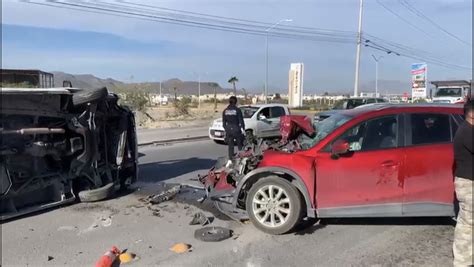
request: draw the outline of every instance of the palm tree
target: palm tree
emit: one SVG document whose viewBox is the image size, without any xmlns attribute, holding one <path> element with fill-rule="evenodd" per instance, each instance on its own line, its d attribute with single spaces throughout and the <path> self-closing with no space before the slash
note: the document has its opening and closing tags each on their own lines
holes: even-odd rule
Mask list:
<svg viewBox="0 0 474 267">
<path fill-rule="evenodd" d="M 213 88 L 214 94 L 214 110 L 217 111 L 217 87 L 220 86 L 216 83 L 212 82 L 208 84 L 210 85 L 208 86 L 211 86 Z"/>
<path fill-rule="evenodd" d="M 232 76 L 228 81 L 229 84 L 230 82 L 233 86 L 233 92 L 235 96 L 237 95 L 236 88 L 236 83 L 239 81 L 237 77 L 236 76 Z"/>
</svg>

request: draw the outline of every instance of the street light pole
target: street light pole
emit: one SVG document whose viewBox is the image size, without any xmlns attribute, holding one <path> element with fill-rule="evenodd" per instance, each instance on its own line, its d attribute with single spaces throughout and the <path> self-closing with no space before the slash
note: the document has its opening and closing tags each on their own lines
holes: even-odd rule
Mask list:
<svg viewBox="0 0 474 267">
<path fill-rule="evenodd" d="M 265 79 L 264 96 L 264 103 L 267 104 L 268 100 L 267 98 L 268 94 L 268 32 L 267 30 L 266 38 L 266 42 L 265 65 Z"/>
<path fill-rule="evenodd" d="M 378 65 L 379 61 L 384 57 L 382 56 L 376 57 L 376 56 L 372 54 L 372 56 L 375 62 L 375 93 L 376 97 L 378 97 Z"/>
<path fill-rule="evenodd" d="M 162 96 L 162 82 L 160 78 L 159 85 L 159 89 L 160 95 L 159 93 L 160 97 L 160 106 L 162 106 L 163 97 Z"/>
<path fill-rule="evenodd" d="M 355 73 L 354 92 L 354 96 L 356 97 L 358 96 L 359 86 L 359 78 L 360 58 L 361 51 L 362 33 L 362 26 L 363 6 L 363 0 L 360 0 L 359 20 L 358 25 L 357 45 L 356 60 Z"/>
<path fill-rule="evenodd" d="M 202 75 L 198 74 L 198 109 L 202 108 L 201 107 L 201 102 L 200 98 L 201 92 L 201 76 Z"/>
<path fill-rule="evenodd" d="M 283 22 L 291 22 L 294 20 L 290 19 L 282 19 L 270 27 L 265 30 L 266 34 L 265 43 L 266 48 L 265 57 L 265 78 L 264 97 L 264 101 L 266 105 L 268 101 L 268 45 L 269 31 L 271 30 Z"/>
</svg>

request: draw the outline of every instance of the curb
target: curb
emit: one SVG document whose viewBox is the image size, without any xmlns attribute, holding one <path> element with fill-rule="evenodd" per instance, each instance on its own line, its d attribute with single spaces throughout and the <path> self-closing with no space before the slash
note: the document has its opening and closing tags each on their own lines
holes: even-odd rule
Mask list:
<svg viewBox="0 0 474 267">
<path fill-rule="evenodd" d="M 209 136 L 207 135 L 203 136 L 199 136 L 180 138 L 173 139 L 161 140 L 152 141 L 148 142 L 138 143 L 138 147 L 152 145 L 160 145 L 172 143 L 178 143 L 196 141 L 205 140 L 209 139 Z"/>
</svg>

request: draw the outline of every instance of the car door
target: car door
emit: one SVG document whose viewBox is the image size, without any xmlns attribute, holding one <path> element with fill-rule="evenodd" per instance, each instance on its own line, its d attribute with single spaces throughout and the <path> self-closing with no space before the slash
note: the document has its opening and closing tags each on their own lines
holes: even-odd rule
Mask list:
<svg viewBox="0 0 474 267">
<path fill-rule="evenodd" d="M 450 216 L 454 215 L 453 203 L 454 199 L 453 169 L 454 155 L 452 143 L 456 122 L 449 114 L 425 113 L 415 113 L 407 115 L 406 163 L 405 170 L 406 176 L 404 182 L 404 195 L 403 216 Z"/>
<path fill-rule="evenodd" d="M 272 122 L 270 118 L 271 116 L 270 107 L 264 107 L 259 110 L 256 117 L 257 119 L 257 124 L 256 122 L 257 128 L 257 136 L 260 137 L 270 137 L 273 131 L 273 127 Z"/>
<path fill-rule="evenodd" d="M 388 216 L 398 216 L 402 215 L 403 191 L 401 181 L 403 177 L 402 167 L 404 163 L 404 149 L 401 145 L 403 140 L 401 132 L 400 116 L 390 115 L 371 119 L 363 122 L 351 128 L 331 143 L 341 140 L 346 140 L 350 145 L 349 153 L 337 156 L 331 154 L 331 144 L 325 148 L 323 153 L 318 153 L 315 164 L 316 168 L 316 191 L 319 217 L 365 217 Z"/>
<path fill-rule="evenodd" d="M 280 136 L 280 120 L 281 116 L 287 115 L 286 114 L 284 107 L 279 106 L 275 106 L 270 108 L 271 117 L 270 118 L 272 131 L 270 135 L 271 137 L 275 137 Z"/>
</svg>

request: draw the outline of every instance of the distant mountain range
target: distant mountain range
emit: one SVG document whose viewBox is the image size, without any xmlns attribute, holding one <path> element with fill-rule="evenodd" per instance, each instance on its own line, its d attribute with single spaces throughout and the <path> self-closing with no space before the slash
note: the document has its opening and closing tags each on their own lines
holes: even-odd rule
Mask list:
<svg viewBox="0 0 474 267">
<path fill-rule="evenodd" d="M 61 72 L 52 72 L 54 75 L 54 82 L 55 86 L 59 87 L 63 86 L 63 81 L 70 81 L 74 87 L 83 88 L 95 88 L 106 87 L 112 91 L 122 90 L 155 93 L 160 93 L 160 82 L 132 83 L 126 83 L 109 78 L 103 79 L 90 74 L 72 74 Z M 162 82 L 161 86 L 163 94 L 174 94 L 174 88 L 176 88 L 177 93 L 181 95 L 197 95 L 199 84 L 197 81 L 182 81 L 176 78 L 174 79 L 170 79 Z M 228 93 L 233 91 L 230 89 L 222 88 L 218 83 L 212 82 L 201 82 L 201 94 L 210 94 L 214 93 L 214 87 L 216 87 L 216 93 Z"/>
<path fill-rule="evenodd" d="M 52 72 L 54 75 L 54 82 L 56 87 L 62 87 L 64 79 L 70 81 L 74 87 L 85 88 L 94 88 L 107 87 L 110 91 L 125 90 L 130 91 L 134 90 L 144 92 L 155 93 L 159 93 L 160 86 L 159 82 L 131 83 L 126 83 L 110 78 L 102 79 L 90 74 L 72 74 L 61 72 Z M 174 94 L 175 86 L 179 95 L 197 95 L 198 91 L 198 81 L 182 81 L 176 78 L 163 81 L 161 85 L 163 94 Z M 411 85 L 409 81 L 405 82 L 394 80 L 379 80 L 378 87 L 381 94 L 389 93 L 392 94 L 400 94 L 406 92 L 411 93 Z M 213 82 L 201 82 L 201 94 L 211 94 L 215 91 L 213 85 L 217 85 L 216 88 L 217 93 L 227 93 L 232 92 L 232 89 L 224 88 L 217 83 Z M 371 81 L 361 83 L 360 88 L 360 92 L 373 92 L 375 89 L 375 81 Z M 331 95 L 337 93 L 345 94 L 352 94 L 352 88 L 345 90 L 330 90 Z M 325 90 L 317 89 L 318 94 L 322 94 Z M 284 89 L 278 91 L 284 94 L 288 93 Z M 311 94 L 310 91 L 305 93 Z"/>
</svg>

